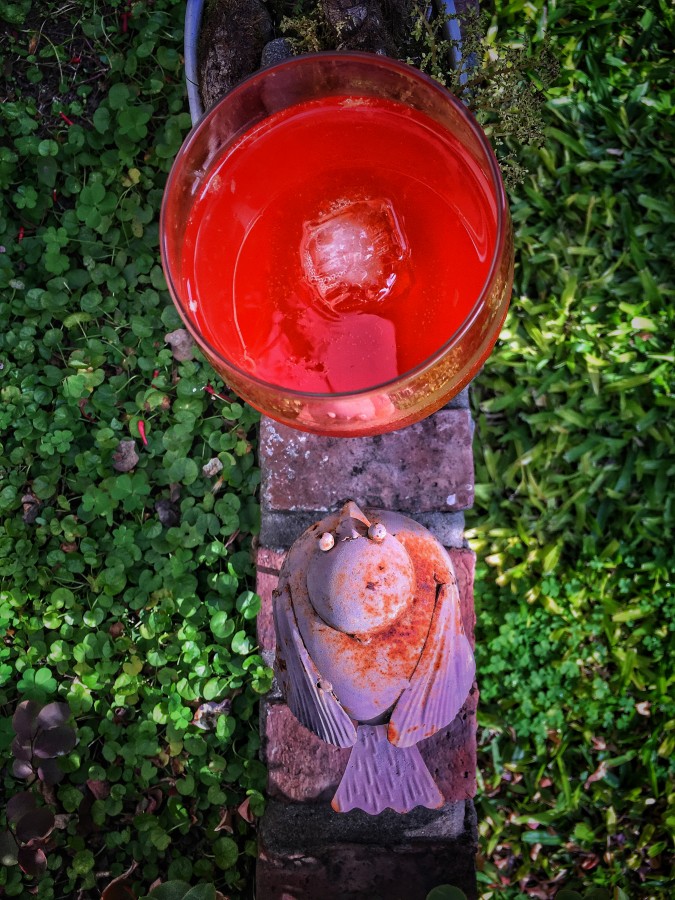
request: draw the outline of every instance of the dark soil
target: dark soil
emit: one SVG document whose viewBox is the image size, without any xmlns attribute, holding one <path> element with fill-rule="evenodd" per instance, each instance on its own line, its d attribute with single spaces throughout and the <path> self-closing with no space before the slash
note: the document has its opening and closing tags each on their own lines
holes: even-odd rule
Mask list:
<svg viewBox="0 0 675 900">
<path fill-rule="evenodd" d="M 101 60 L 100 49 L 96 49 L 88 37 L 82 32 L 80 22 L 73 26 L 72 13 L 80 5 L 74 2 L 66 3 L 56 10 L 53 4 L 34 1 L 23 25 L 12 27 L 0 21 L 0 64 L 4 78 L 4 86 L 0 91 L 0 102 L 10 102 L 20 97 L 32 96 L 36 105 L 40 136 L 52 136 L 52 132 L 63 125 L 60 112 L 72 119 L 88 120 L 107 90 L 108 65 Z M 103 3 L 99 13 L 108 20 L 112 32 L 119 28 L 121 36 L 123 23 L 117 21 L 117 11 Z"/>
</svg>

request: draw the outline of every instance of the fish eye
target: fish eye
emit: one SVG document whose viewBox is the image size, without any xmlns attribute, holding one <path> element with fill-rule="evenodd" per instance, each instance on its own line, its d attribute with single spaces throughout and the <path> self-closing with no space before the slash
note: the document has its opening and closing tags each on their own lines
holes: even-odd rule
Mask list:
<svg viewBox="0 0 675 900">
<path fill-rule="evenodd" d="M 335 544 L 335 540 L 333 535 L 329 532 L 324 532 L 321 536 L 319 542 L 319 546 L 322 552 L 326 552 L 333 548 Z"/>
</svg>

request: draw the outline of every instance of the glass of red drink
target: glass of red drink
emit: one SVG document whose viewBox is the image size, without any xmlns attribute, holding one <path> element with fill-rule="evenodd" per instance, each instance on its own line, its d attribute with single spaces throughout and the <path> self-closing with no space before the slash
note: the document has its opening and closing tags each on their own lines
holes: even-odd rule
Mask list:
<svg viewBox="0 0 675 900">
<path fill-rule="evenodd" d="M 376 434 L 414 423 L 442 406 L 470 381 L 491 351 L 507 310 L 512 285 L 513 251 L 510 219 L 498 165 L 484 133 L 464 106 L 440 85 L 411 67 L 385 57 L 358 53 L 323 53 L 298 57 L 255 74 L 224 96 L 195 126 L 177 156 L 166 186 L 160 224 L 162 261 L 171 295 L 189 331 L 218 373 L 243 398 L 266 415 L 304 431 L 345 436 Z"/>
</svg>

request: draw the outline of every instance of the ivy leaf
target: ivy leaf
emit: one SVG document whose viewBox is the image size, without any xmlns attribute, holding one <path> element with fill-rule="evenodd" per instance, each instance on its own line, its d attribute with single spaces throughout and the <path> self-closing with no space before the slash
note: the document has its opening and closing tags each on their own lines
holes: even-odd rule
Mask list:
<svg viewBox="0 0 675 900">
<path fill-rule="evenodd" d="M 226 870 L 235 865 L 239 854 L 238 848 L 236 843 L 232 838 L 226 837 L 220 837 L 213 843 L 213 848 L 216 864 L 219 868 Z"/>
<path fill-rule="evenodd" d="M 427 895 L 426 900 L 467 900 L 465 892 L 459 888 L 449 885 L 441 885 L 432 889 Z"/>
<path fill-rule="evenodd" d="M 48 758 L 40 761 L 37 769 L 38 777 L 48 786 L 52 786 L 61 782 L 65 776 L 65 772 L 61 769 L 56 758 Z"/>
<path fill-rule="evenodd" d="M 71 712 L 70 708 L 67 704 L 60 702 L 53 702 L 42 708 L 37 717 L 37 723 L 40 729 L 51 729 L 65 724 L 71 718 Z"/>
<path fill-rule="evenodd" d="M 192 888 L 184 895 L 183 900 L 216 900 L 216 890 L 213 885 L 205 884 L 200 884 Z"/>
<path fill-rule="evenodd" d="M 74 729 L 66 725 L 62 725 L 39 732 L 33 743 L 34 754 L 41 759 L 49 759 L 69 753 L 77 745 L 77 738 Z"/>
<path fill-rule="evenodd" d="M 53 830 L 55 823 L 55 818 L 53 813 L 45 807 L 42 807 L 27 811 L 16 824 L 15 831 L 18 840 L 26 843 L 37 838 L 44 840 Z"/>
<path fill-rule="evenodd" d="M 41 709 L 41 704 L 31 700 L 20 702 L 15 711 L 12 720 L 12 726 L 18 738 L 25 741 L 29 741 L 36 736 L 38 725 L 38 715 Z"/>
<path fill-rule="evenodd" d="M 21 792 L 11 797 L 6 806 L 6 814 L 8 822 L 14 824 L 26 814 L 36 809 L 36 801 L 34 795 L 29 792 Z"/>
<path fill-rule="evenodd" d="M 152 890 L 149 897 L 155 900 L 183 900 L 184 896 L 190 889 L 190 885 L 186 882 L 178 880 L 173 880 L 160 885 Z"/>
</svg>

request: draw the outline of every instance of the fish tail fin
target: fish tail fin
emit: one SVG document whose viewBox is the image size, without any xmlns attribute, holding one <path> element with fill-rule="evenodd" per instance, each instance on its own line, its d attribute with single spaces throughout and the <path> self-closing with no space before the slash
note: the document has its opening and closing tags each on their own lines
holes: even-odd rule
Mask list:
<svg viewBox="0 0 675 900">
<path fill-rule="evenodd" d="M 408 812 L 417 806 L 437 809 L 444 804 L 444 797 L 435 783 L 416 746 L 396 747 L 388 741 L 386 725 L 358 725 L 357 738 L 341 781 L 332 802 L 332 808 L 339 812 L 345 812 L 352 809 L 360 809 L 370 814 L 378 814 L 388 807 L 400 813 Z"/>
</svg>

